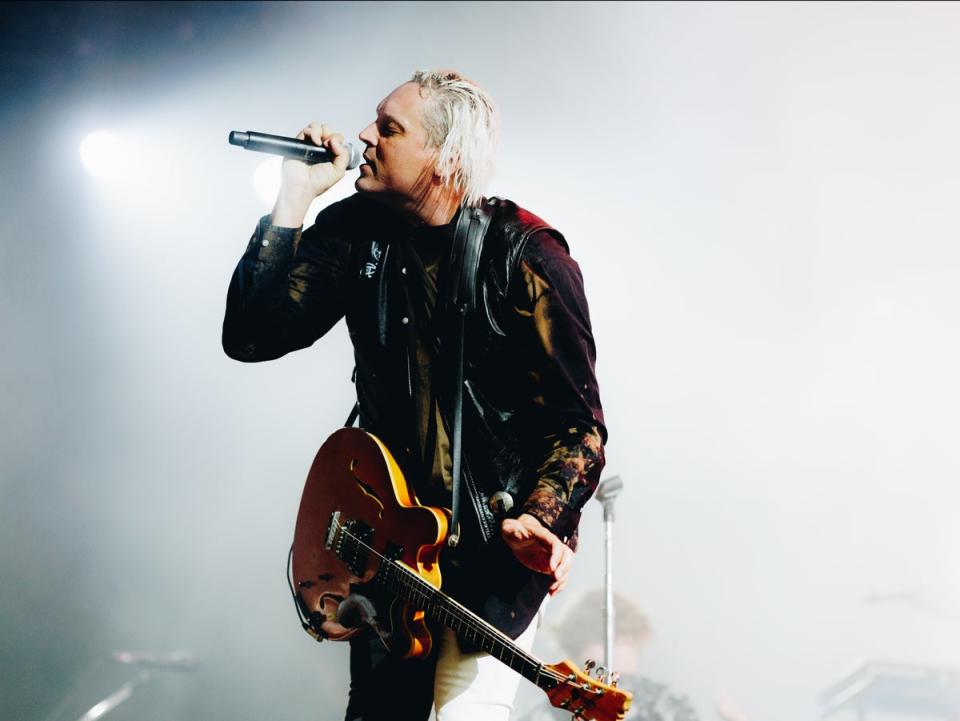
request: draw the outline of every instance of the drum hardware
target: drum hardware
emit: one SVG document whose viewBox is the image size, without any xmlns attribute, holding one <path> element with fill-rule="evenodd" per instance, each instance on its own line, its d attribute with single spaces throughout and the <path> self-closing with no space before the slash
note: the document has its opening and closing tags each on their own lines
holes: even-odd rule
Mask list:
<svg viewBox="0 0 960 721">
<path fill-rule="evenodd" d="M 898 716 L 913 719 L 942 719 L 951 720 L 960 717 L 960 672 L 956 669 L 873 661 L 855 668 L 823 692 L 820 697 L 821 718 L 831 717 L 840 712 L 853 711 L 860 721 L 865 721 L 870 718 Z"/>
</svg>

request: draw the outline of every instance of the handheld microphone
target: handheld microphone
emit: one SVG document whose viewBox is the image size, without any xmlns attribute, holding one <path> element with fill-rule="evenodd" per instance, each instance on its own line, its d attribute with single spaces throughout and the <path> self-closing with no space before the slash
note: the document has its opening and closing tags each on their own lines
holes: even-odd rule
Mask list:
<svg viewBox="0 0 960 721">
<path fill-rule="evenodd" d="M 333 161 L 333 154 L 325 148 L 304 140 L 249 131 L 231 131 L 228 138 L 229 143 L 253 151 L 273 154 L 300 160 L 310 165 L 320 163 Z M 360 149 L 348 142 L 344 144 L 349 154 L 347 169 L 352 170 L 359 166 L 362 161 L 362 157 Z"/>
</svg>

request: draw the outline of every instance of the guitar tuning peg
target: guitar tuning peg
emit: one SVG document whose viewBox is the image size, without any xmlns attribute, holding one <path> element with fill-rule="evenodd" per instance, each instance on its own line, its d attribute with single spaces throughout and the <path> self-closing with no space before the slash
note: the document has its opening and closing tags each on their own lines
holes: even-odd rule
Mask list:
<svg viewBox="0 0 960 721">
<path fill-rule="evenodd" d="M 584 669 L 587 675 L 589 675 L 593 668 L 596 667 L 597 663 L 594 659 L 587 658 L 584 664 Z"/>
<path fill-rule="evenodd" d="M 616 688 L 620 677 L 620 672 L 614 672 L 610 674 L 609 685 Z"/>
<path fill-rule="evenodd" d="M 605 668 L 602 666 L 598 666 L 596 672 L 596 679 L 602 683 L 606 682 L 607 673 Z"/>
</svg>

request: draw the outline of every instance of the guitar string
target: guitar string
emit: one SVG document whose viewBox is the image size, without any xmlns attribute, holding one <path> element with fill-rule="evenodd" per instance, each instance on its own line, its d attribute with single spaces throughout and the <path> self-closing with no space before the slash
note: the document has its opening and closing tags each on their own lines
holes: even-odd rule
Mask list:
<svg viewBox="0 0 960 721">
<path fill-rule="evenodd" d="M 470 630 L 484 632 L 493 637 L 491 640 L 498 640 L 505 645 L 516 647 L 512 640 L 504 634 L 475 615 L 468 609 L 451 597 L 444 595 L 444 599 L 461 613 Z M 405 578 L 420 587 L 418 588 L 407 587 L 412 593 L 421 595 L 425 603 L 430 603 L 429 595 L 439 591 L 413 571 L 404 566 L 394 562 L 390 567 L 398 570 Z M 342 532 L 357 544 L 368 550 L 379 559 L 392 561 L 355 535 L 350 532 L 344 525 L 338 522 L 338 525 Z M 517 651 L 513 651 L 515 656 L 519 656 L 539 667 L 544 666 L 540 661 L 516 646 Z"/>
<path fill-rule="evenodd" d="M 531 654 L 516 646 L 510 638 L 494 627 L 485 622 L 471 611 L 449 596 L 445 596 L 446 600 L 456 607 L 463 614 L 468 625 L 472 624 L 472 630 L 487 633 L 503 644 L 518 649 L 511 652 L 537 667 L 537 673 L 545 675 L 559 682 L 567 681 L 568 677 L 549 668 Z M 408 579 L 421 586 L 421 593 L 426 601 L 428 591 L 422 590 L 424 586 L 431 592 L 439 591 L 414 572 L 394 562 L 391 567 L 399 569 Z M 374 548 L 349 531 L 343 524 L 337 521 L 338 528 L 347 536 L 381 560 L 394 560 L 389 559 Z"/>
<path fill-rule="evenodd" d="M 503 644 L 517 649 L 513 654 L 525 659 L 536 668 L 537 678 L 544 676 L 559 684 L 576 683 L 576 679 L 560 673 L 549 668 L 535 657 L 519 648 L 504 634 L 489 624 L 451 597 L 444 594 L 440 601 L 445 600 L 458 609 L 474 631 L 485 632 L 495 638 L 499 637 Z M 442 593 L 411 569 L 390 559 L 352 533 L 340 521 L 334 521 L 341 532 L 352 540 L 359 546 L 366 549 L 379 559 L 391 562 L 389 567 L 400 571 L 401 575 L 420 587 L 419 592 L 426 604 L 430 603 L 429 594 Z M 618 692 L 621 690 L 614 688 L 595 689 L 599 697 L 611 692 Z M 588 678 L 589 683 L 595 687 L 605 685 Z M 413 594 L 419 593 L 416 589 L 407 587 Z M 578 683 L 583 689 L 587 690 L 582 683 Z M 536 683 L 535 679 L 528 679 Z M 503 662 L 502 656 L 498 659 Z"/>
</svg>

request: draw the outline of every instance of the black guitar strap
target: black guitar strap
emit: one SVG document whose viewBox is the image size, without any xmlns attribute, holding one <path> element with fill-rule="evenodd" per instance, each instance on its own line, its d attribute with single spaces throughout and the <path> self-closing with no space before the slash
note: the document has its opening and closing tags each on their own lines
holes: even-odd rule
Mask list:
<svg viewBox="0 0 960 721">
<path fill-rule="evenodd" d="M 450 547 L 456 547 L 460 540 L 459 518 L 462 480 L 462 419 L 465 349 L 465 331 L 467 317 L 476 310 L 478 302 L 478 269 L 484 238 L 491 222 L 496 201 L 492 200 L 477 208 L 464 208 L 459 217 L 455 230 L 449 269 L 448 306 L 454 317 L 456 358 L 452 429 L 452 514 L 447 542 Z"/>
<path fill-rule="evenodd" d="M 359 415 L 359 402 L 356 400 L 344 424 L 344 427 L 352 427 L 357 420 Z M 351 377 L 351 382 L 356 384 L 357 374 L 357 368 L 355 365 Z"/>
<path fill-rule="evenodd" d="M 454 317 L 456 358 L 452 437 L 452 513 L 448 546 L 455 547 L 460 541 L 459 520 L 462 478 L 462 415 L 465 353 L 465 330 L 467 317 L 476 310 L 478 303 L 478 270 L 485 236 L 493 216 L 496 199 L 492 199 L 479 208 L 464 208 L 460 214 L 455 229 L 449 267 L 449 284 L 447 290 L 447 308 Z M 357 402 L 350 413 L 344 426 L 351 426 L 356 422 L 359 409 Z M 357 376 L 354 368 L 354 382 Z"/>
</svg>

